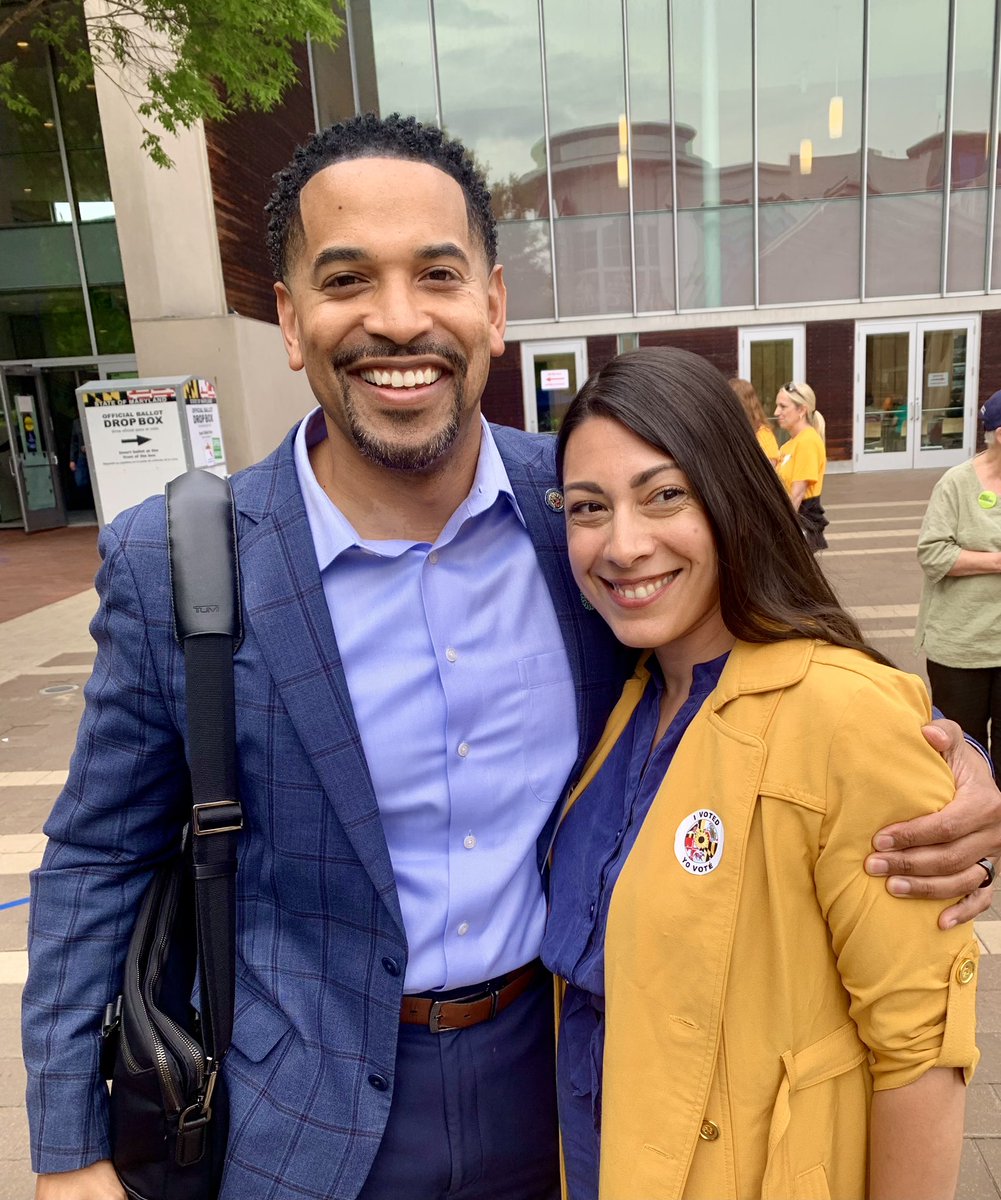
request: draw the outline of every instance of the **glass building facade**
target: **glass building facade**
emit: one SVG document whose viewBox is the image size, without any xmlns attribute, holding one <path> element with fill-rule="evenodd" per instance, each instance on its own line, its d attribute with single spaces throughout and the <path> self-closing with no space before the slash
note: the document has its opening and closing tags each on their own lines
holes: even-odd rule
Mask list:
<svg viewBox="0 0 1001 1200">
<path fill-rule="evenodd" d="M 59 60 L 45 44 L 32 37 L 30 28 L 14 28 L 5 35 L 0 58 L 17 57 L 25 90 L 38 115 L 22 115 L 0 106 L 0 361 L 34 361 L 132 353 L 133 344 L 112 200 L 93 85 L 70 92 L 60 80 Z"/>
<path fill-rule="evenodd" d="M 984 294 L 1001 288 L 1001 232 L 997 215 L 998 15 L 995 0 L 426 0 L 350 0 L 347 7 L 353 93 L 317 88 L 320 123 L 346 115 L 344 109 L 413 113 L 462 139 L 486 171 L 494 197 L 512 321 L 542 321 Z"/>
</svg>

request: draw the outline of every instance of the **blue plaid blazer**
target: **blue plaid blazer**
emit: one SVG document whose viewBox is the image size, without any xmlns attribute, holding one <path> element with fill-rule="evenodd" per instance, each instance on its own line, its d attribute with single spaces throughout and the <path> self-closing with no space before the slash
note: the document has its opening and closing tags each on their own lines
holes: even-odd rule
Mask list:
<svg viewBox="0 0 1001 1200">
<path fill-rule="evenodd" d="M 387 1120 L 392 1090 L 376 1090 L 369 1077 L 392 1078 L 407 948 L 393 872 L 333 633 L 294 466 L 291 434 L 271 457 L 234 477 L 246 637 L 235 658 L 239 779 L 245 815 L 238 875 L 238 980 L 233 1044 L 224 1066 L 230 1094 L 231 1133 L 222 1200 L 304 1197 L 354 1200 L 370 1168 Z M 30 971 L 24 998 L 24 1039 L 34 1170 L 67 1171 L 109 1154 L 106 1087 L 98 1076 L 98 1031 L 105 1003 L 119 991 L 122 963 L 138 904 L 155 865 L 172 852 L 186 814 L 184 660 L 173 636 L 163 500 L 158 496 L 123 514 L 101 534 L 100 605 L 91 630 L 99 648 L 68 781 L 46 825 L 49 841 L 42 866 L 33 876 L 29 939 Z M 580 763 L 599 735 L 631 664 L 595 613 L 585 609 L 566 562 L 563 516 L 545 502 L 554 480 L 554 438 L 497 428 L 494 433 L 551 592 L 578 688 Z"/>
</svg>

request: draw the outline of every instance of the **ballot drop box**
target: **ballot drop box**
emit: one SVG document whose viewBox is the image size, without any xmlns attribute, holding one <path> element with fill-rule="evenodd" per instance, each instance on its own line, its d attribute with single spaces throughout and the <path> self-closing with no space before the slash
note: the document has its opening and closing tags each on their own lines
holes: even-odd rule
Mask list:
<svg viewBox="0 0 1001 1200">
<path fill-rule="evenodd" d="M 83 384 L 76 393 L 99 523 L 103 526 L 122 511 L 163 490 L 167 482 L 191 468 L 205 469 L 222 476 L 227 474 L 224 445 L 215 388 L 210 381 L 192 376 L 99 380 Z"/>
</svg>

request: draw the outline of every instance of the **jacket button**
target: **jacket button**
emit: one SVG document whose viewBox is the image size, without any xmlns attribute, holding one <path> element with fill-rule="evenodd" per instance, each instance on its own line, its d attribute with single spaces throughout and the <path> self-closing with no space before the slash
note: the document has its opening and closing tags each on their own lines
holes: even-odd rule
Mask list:
<svg viewBox="0 0 1001 1200">
<path fill-rule="evenodd" d="M 394 959 L 388 956 L 382 959 L 382 964 L 386 972 L 391 976 L 398 977 L 401 973 L 399 963 Z"/>
<path fill-rule="evenodd" d="M 720 1135 L 719 1127 L 713 1122 L 705 1119 L 702 1123 L 699 1134 L 700 1139 L 711 1142 L 717 1140 Z"/>
<path fill-rule="evenodd" d="M 966 985 L 973 981 L 976 973 L 976 968 L 974 960 L 970 959 L 965 959 L 959 965 L 956 971 L 956 979 L 960 985 Z"/>
<path fill-rule="evenodd" d="M 368 1082 L 375 1090 L 383 1092 L 389 1089 L 389 1083 L 386 1078 L 378 1074 L 373 1074 L 368 1077 Z"/>
</svg>

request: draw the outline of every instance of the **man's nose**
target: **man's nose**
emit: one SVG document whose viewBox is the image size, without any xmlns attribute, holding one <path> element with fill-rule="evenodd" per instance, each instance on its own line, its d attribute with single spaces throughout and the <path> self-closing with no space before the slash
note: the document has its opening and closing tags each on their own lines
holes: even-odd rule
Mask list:
<svg viewBox="0 0 1001 1200">
<path fill-rule="evenodd" d="M 373 303 L 364 320 L 364 328 L 370 335 L 387 339 L 399 344 L 405 344 L 430 332 L 433 327 L 433 319 L 427 311 L 420 294 L 409 281 L 386 281 L 376 292 Z"/>
</svg>

